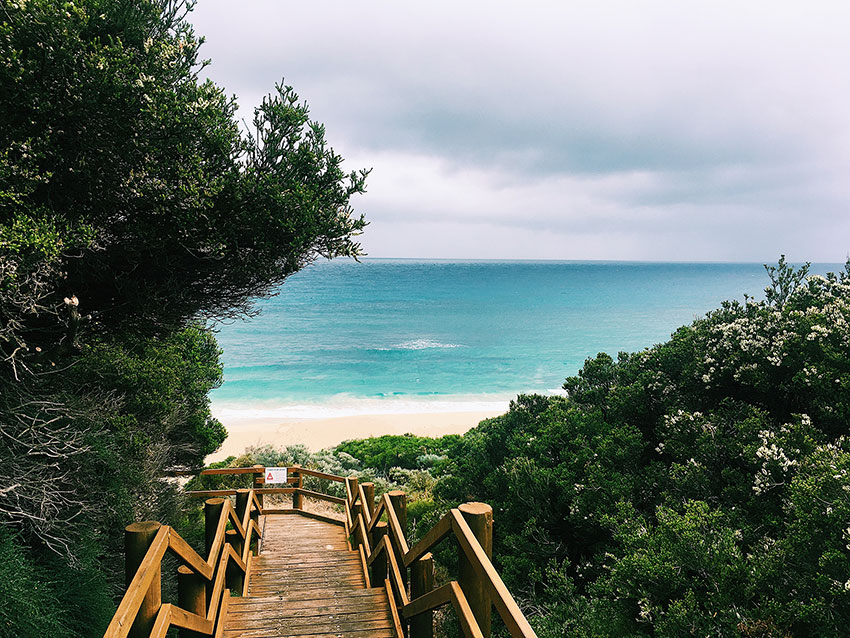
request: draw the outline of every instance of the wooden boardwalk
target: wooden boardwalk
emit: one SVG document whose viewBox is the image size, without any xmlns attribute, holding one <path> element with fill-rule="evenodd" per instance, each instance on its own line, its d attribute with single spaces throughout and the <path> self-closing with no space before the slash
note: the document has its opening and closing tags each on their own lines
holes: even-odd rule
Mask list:
<svg viewBox="0 0 850 638">
<path fill-rule="evenodd" d="M 359 553 L 350 549 L 342 526 L 310 518 L 294 513 L 265 515 L 260 555 L 253 558 L 250 569 L 247 596 L 231 598 L 228 603 L 224 624 L 224 638 L 278 638 L 289 637 L 344 638 L 390 638 L 396 636 L 386 591 L 383 587 L 367 589 Z"/>
<path fill-rule="evenodd" d="M 103 638 L 167 638 L 176 627 L 182 636 L 223 638 L 433 638 L 435 609 L 451 605 L 465 638 L 490 637 L 491 613 L 495 608 L 512 638 L 537 638 L 533 630 L 491 562 L 492 542 L 492 507 L 482 503 L 464 503 L 449 511 L 411 547 L 407 543 L 407 496 L 401 491 L 386 492 L 376 501 L 374 484 L 298 466 L 288 467 L 287 487 L 264 488 L 265 466 L 203 469 L 202 475 L 253 474 L 254 489 L 194 490 L 189 495 L 208 498 L 204 501 L 204 552 L 199 554 L 173 527 L 154 521 L 135 522 L 125 527 L 125 592 Z M 432 549 L 451 537 L 457 552 L 457 579 L 437 585 Z M 178 560 L 176 602 L 162 600 L 162 561 L 167 552 Z M 345 519 L 339 520 L 303 509 L 303 498 L 329 502 L 342 509 Z M 344 486 L 345 497 L 303 488 L 303 476 Z M 292 509 L 265 509 L 261 499 L 266 494 L 292 494 Z"/>
</svg>

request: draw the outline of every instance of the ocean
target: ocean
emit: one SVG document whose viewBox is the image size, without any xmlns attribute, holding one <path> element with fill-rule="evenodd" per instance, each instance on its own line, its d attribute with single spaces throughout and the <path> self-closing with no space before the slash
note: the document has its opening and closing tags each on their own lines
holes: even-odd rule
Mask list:
<svg viewBox="0 0 850 638">
<path fill-rule="evenodd" d="M 761 296 L 769 280 L 762 264 L 605 262 L 406 260 L 365 259 L 321 261 L 288 278 L 276 296 L 257 303 L 262 312 L 255 318 L 216 326 L 225 370 L 225 383 L 211 394 L 214 413 L 222 419 L 234 417 L 325 417 L 380 413 L 475 411 L 500 409 L 519 393 L 558 393 L 565 377 L 576 374 L 586 359 L 602 352 L 636 351 L 666 340 L 675 329 L 719 306 L 722 300 Z M 839 264 L 818 264 L 811 271 L 821 273 L 842 268 Z"/>
</svg>

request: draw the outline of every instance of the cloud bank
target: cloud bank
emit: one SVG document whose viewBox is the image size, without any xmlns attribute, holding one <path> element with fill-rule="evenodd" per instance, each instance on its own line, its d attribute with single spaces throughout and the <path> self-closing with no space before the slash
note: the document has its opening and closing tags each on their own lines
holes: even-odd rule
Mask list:
<svg viewBox="0 0 850 638">
<path fill-rule="evenodd" d="M 201 52 L 214 61 L 204 72 L 239 98 L 242 116 L 249 121 L 253 106 L 283 78 L 309 102 L 313 116 L 326 124 L 328 137 L 350 168 L 373 167 L 368 193 L 355 203 L 371 222 L 362 241 L 370 256 L 419 257 L 774 261 L 781 252 L 793 260 L 843 261 L 850 249 L 850 76 L 844 68 L 850 56 L 850 5 L 837 2 L 601 2 L 597 3 L 499 2 L 362 3 L 201 0 L 191 19 L 207 41 Z"/>
</svg>

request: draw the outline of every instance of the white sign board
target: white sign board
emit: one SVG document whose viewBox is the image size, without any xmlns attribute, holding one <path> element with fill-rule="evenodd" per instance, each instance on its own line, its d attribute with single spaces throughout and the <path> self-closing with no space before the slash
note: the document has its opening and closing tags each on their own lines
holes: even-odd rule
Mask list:
<svg viewBox="0 0 850 638">
<path fill-rule="evenodd" d="M 287 467 L 265 467 L 265 483 L 287 483 Z"/>
</svg>

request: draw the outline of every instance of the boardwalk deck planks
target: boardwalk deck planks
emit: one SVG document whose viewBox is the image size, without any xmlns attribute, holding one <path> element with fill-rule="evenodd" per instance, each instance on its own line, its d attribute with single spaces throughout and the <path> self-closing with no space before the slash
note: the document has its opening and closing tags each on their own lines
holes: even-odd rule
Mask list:
<svg viewBox="0 0 850 638">
<path fill-rule="evenodd" d="M 224 624 L 224 638 L 267 638 L 332 636 L 338 638 L 373 636 L 379 638 L 395 636 L 394 625 L 386 594 L 382 589 L 367 589 L 358 553 L 348 549 L 342 526 L 289 514 L 266 516 L 261 553 L 253 559 L 247 597 L 231 598 Z"/>
</svg>

